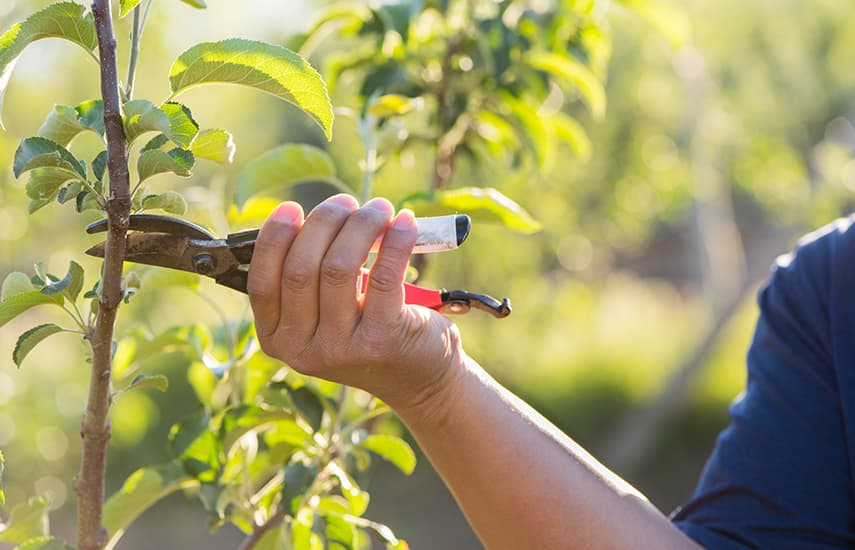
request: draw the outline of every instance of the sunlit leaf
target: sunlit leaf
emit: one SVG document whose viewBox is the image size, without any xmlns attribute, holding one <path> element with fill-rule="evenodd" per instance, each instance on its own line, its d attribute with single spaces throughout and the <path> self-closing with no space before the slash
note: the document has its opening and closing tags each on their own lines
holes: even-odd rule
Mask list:
<svg viewBox="0 0 855 550">
<path fill-rule="evenodd" d="M 541 230 L 541 224 L 535 220 L 518 204 L 495 189 L 487 188 L 466 187 L 412 195 L 403 201 L 402 206 L 412 209 L 420 216 L 434 216 L 461 213 L 467 214 L 475 221 L 498 222 L 513 230 L 525 233 L 532 233 Z"/>
<path fill-rule="evenodd" d="M 252 226 L 257 227 L 262 224 L 279 204 L 281 204 L 281 200 L 262 196 L 259 196 L 248 199 L 240 210 L 233 204 L 229 207 L 228 220 L 231 226 Z"/>
<path fill-rule="evenodd" d="M 549 171 L 553 162 L 554 140 L 548 129 L 546 120 L 540 114 L 537 107 L 530 104 L 523 100 L 512 97 L 508 94 L 504 99 L 505 104 L 509 107 L 519 126 L 519 132 L 534 154 L 539 166 L 542 171 Z"/>
<path fill-rule="evenodd" d="M 415 98 L 394 94 L 388 94 L 380 97 L 368 107 L 369 112 L 374 116 L 378 118 L 386 118 L 396 116 L 401 116 L 423 107 L 424 101 L 421 97 Z"/>
<path fill-rule="evenodd" d="M 182 215 L 187 211 L 187 203 L 183 196 L 179 193 L 174 191 L 169 191 L 156 195 L 149 195 L 143 198 L 142 205 L 142 210 L 161 209 L 171 214 Z"/>
<path fill-rule="evenodd" d="M 547 72 L 564 84 L 569 85 L 577 89 L 588 105 L 594 118 L 600 120 L 605 114 L 607 101 L 604 87 L 601 81 L 593 74 L 589 68 L 571 56 L 563 55 L 547 52 L 534 52 L 528 54 L 525 58 L 528 64 L 534 68 Z"/>
<path fill-rule="evenodd" d="M 683 46 L 691 39 L 691 21 L 682 6 L 674 5 L 657 0 L 617 0 L 622 4 L 636 13 L 670 41 L 672 46 L 676 48 Z"/>
<path fill-rule="evenodd" d="M 403 440 L 397 437 L 381 434 L 369 435 L 360 445 L 394 464 L 403 472 L 408 475 L 414 471 L 416 464 L 416 455 L 410 446 Z"/>
<path fill-rule="evenodd" d="M 49 527 L 48 512 L 49 500 L 43 497 L 32 497 L 27 502 L 19 504 L 12 509 L 8 522 L 0 525 L 0 542 L 22 543 L 31 539 L 49 535 Z"/>
<path fill-rule="evenodd" d="M 188 380 L 196 395 L 198 400 L 207 407 L 210 407 L 212 403 L 212 397 L 218 381 L 217 378 L 210 369 L 201 362 L 192 362 L 187 372 Z"/>
<path fill-rule="evenodd" d="M 63 168 L 47 168 L 36 168 L 30 171 L 28 180 L 25 188 L 27 196 L 34 200 L 45 201 L 49 202 L 58 195 L 59 191 L 67 182 L 80 181 L 80 176 L 74 172 Z"/>
<path fill-rule="evenodd" d="M 179 465 L 172 464 L 158 466 L 140 469 L 129 476 L 120 490 L 109 498 L 104 505 L 103 518 L 103 525 L 107 530 L 110 538 L 107 549 L 114 548 L 116 544 L 130 524 L 141 514 L 161 499 L 177 490 L 193 486 L 198 483 L 185 475 Z"/>
<path fill-rule="evenodd" d="M 103 111 L 103 104 L 101 100 L 93 100 L 81 104 L 76 107 L 56 104 L 38 131 L 38 136 L 51 140 L 64 147 L 68 146 L 79 133 L 89 130 L 100 136 L 104 134 Z"/>
<path fill-rule="evenodd" d="M 163 173 L 171 172 L 181 177 L 189 177 L 192 169 L 195 163 L 195 159 L 192 152 L 179 148 L 175 148 L 167 152 L 160 150 L 149 150 L 141 153 L 137 164 L 140 181 L 143 181 L 155 175 Z"/>
<path fill-rule="evenodd" d="M 178 270 L 159 268 L 151 268 L 145 270 L 142 275 L 142 282 L 147 289 L 159 289 L 177 287 L 187 287 L 191 289 L 198 288 L 201 278 L 198 274 Z"/>
<path fill-rule="evenodd" d="M 550 118 L 555 130 L 558 138 L 569 146 L 581 159 L 586 160 L 590 158 L 592 151 L 592 144 L 587 134 L 582 126 L 573 118 L 563 113 L 557 113 Z"/>
<path fill-rule="evenodd" d="M 38 168 L 50 167 L 65 170 L 83 179 L 87 178 L 86 173 L 82 164 L 67 149 L 53 141 L 40 137 L 31 137 L 23 140 L 16 151 L 13 163 L 13 171 L 16 178 L 27 171 Z"/>
<path fill-rule="evenodd" d="M 20 367 L 23 360 L 37 345 L 50 336 L 64 330 L 60 327 L 54 324 L 42 324 L 31 329 L 20 335 L 15 346 L 12 357 L 16 366 Z"/>
<path fill-rule="evenodd" d="M 21 272 L 11 272 L 4 278 L 0 292 L 0 303 L 15 295 L 36 290 L 29 276 Z"/>
<path fill-rule="evenodd" d="M 47 295 L 38 290 L 34 290 L 13 295 L 0 302 L 0 327 L 1 327 L 22 313 L 36 306 L 48 304 L 57 305 L 61 306 L 64 302 L 63 295 L 59 294 L 55 295 Z"/>
<path fill-rule="evenodd" d="M 323 181 L 333 184 L 344 192 L 352 193 L 345 184 L 336 178 L 336 169 L 332 159 L 326 151 L 309 145 L 299 144 L 287 144 L 275 148 L 250 162 L 238 180 L 234 194 L 234 200 L 239 209 L 245 204 L 248 198 L 259 193 L 281 190 L 305 181 Z"/>
<path fill-rule="evenodd" d="M 174 96 L 191 87 L 208 83 L 228 83 L 244 85 L 266 92 L 294 104 L 309 114 L 323 128 L 328 139 L 332 136 L 333 113 L 331 103 L 323 80 L 314 68 L 304 59 L 293 51 L 280 46 L 242 39 L 228 39 L 223 41 L 203 43 L 194 46 L 182 54 L 173 65 L 170 71 L 170 84 Z"/>
<path fill-rule="evenodd" d="M 207 8 L 207 3 L 203 0 L 180 0 L 184 3 L 198 9 L 203 9 Z"/>
<path fill-rule="evenodd" d="M 148 132 L 156 131 L 165 134 L 170 133 L 171 126 L 169 116 L 160 108 L 156 106 L 150 101 L 141 99 L 127 102 L 123 106 L 125 134 L 128 144 L 132 143 L 140 136 Z"/>
<path fill-rule="evenodd" d="M 352 550 L 357 548 L 357 531 L 355 526 L 339 515 L 324 515 L 326 525 L 325 532 L 327 543 L 330 548 L 335 548 L 343 550 Z"/>
<path fill-rule="evenodd" d="M 40 537 L 31 539 L 18 546 L 15 550 L 74 550 L 74 548 L 61 539 L 53 537 Z"/>
<path fill-rule="evenodd" d="M 164 132 L 167 137 L 176 144 L 185 149 L 189 147 L 192 142 L 199 132 L 199 126 L 193 117 L 189 108 L 177 102 L 168 102 L 159 107 L 167 116 L 169 120 L 169 127 L 168 131 Z"/>
<path fill-rule="evenodd" d="M 119 17 L 123 18 L 141 2 L 141 0 L 120 0 L 119 2 L 120 8 L 120 12 Z"/>
<path fill-rule="evenodd" d="M 14 25 L 0 37 L 0 128 L 4 128 L 2 120 L 3 99 L 16 61 L 28 44 L 41 39 L 54 37 L 68 40 L 79 45 L 85 49 L 94 57 L 94 51 L 97 46 L 97 38 L 93 17 L 85 6 L 72 2 L 61 2 L 49 6 L 33 14 L 24 21 Z"/>
<path fill-rule="evenodd" d="M 212 161 L 222 165 L 228 165 L 232 163 L 236 148 L 231 134 L 225 130 L 215 129 L 207 129 L 198 133 L 190 146 L 190 151 L 194 154 L 197 159 L 204 159 Z"/>
<path fill-rule="evenodd" d="M 165 392 L 168 390 L 169 382 L 167 377 L 162 375 L 137 375 L 123 391 L 128 391 L 134 389 L 142 389 L 146 388 L 155 389 L 161 392 Z"/>
<path fill-rule="evenodd" d="M 353 515 L 360 516 L 366 511 L 370 500 L 370 496 L 368 492 L 362 490 L 348 473 L 337 463 L 332 463 L 329 467 L 330 473 L 335 476 L 338 480 L 341 492 L 350 505 Z"/>
</svg>

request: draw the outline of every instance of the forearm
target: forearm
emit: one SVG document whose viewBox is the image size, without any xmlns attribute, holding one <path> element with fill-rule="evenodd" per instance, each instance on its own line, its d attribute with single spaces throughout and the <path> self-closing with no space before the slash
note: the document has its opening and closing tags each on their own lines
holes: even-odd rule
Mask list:
<svg viewBox="0 0 855 550">
<path fill-rule="evenodd" d="M 640 543 L 649 548 L 696 548 L 695 544 L 677 529 L 637 491 L 598 462 L 568 437 L 528 406 L 494 381 L 472 360 L 464 356 L 448 373 L 439 390 L 415 406 L 404 405 L 397 407 L 399 413 L 449 487 L 484 544 L 490 549 L 546 548 L 638 548 Z"/>
</svg>

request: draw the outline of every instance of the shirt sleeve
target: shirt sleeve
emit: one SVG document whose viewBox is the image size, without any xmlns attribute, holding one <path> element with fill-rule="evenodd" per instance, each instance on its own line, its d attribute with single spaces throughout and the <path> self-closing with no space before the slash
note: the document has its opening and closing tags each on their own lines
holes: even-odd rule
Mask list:
<svg viewBox="0 0 855 550">
<path fill-rule="evenodd" d="M 853 508 L 851 476 L 838 381 L 833 360 L 830 291 L 835 251 L 840 248 L 835 240 L 843 238 L 841 231 L 827 230 L 804 241 L 792 255 L 780 261 L 759 296 L 760 316 L 748 357 L 748 379 L 745 393 L 730 407 L 731 425 L 720 435 L 692 499 L 671 516 L 677 526 L 702 546 L 715 549 L 748 548 L 855 548 L 855 512 Z M 849 327 L 849 337 L 855 347 L 855 327 Z"/>
</svg>

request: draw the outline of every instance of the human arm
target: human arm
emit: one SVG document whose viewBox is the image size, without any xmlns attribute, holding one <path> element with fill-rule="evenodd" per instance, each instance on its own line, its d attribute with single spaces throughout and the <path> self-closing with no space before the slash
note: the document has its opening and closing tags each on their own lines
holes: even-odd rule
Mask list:
<svg viewBox="0 0 855 550">
<path fill-rule="evenodd" d="M 281 204 L 261 230 L 250 270 L 249 292 L 263 351 L 284 361 L 301 372 L 369 390 L 391 405 L 410 429 L 450 489 L 485 546 L 492 549 L 547 548 L 637 548 L 639 543 L 652 548 L 692 548 L 696 546 L 635 490 L 604 467 L 568 437 L 493 380 L 463 350 L 456 326 L 437 312 L 404 304 L 402 283 L 416 234 L 413 216 L 408 211 L 394 217 L 390 203 L 377 199 L 358 209 L 354 199 L 339 195 L 317 207 L 305 220 L 295 203 Z M 357 293 L 359 273 L 373 241 L 380 235 L 385 236 L 370 275 L 365 296 Z"/>
</svg>

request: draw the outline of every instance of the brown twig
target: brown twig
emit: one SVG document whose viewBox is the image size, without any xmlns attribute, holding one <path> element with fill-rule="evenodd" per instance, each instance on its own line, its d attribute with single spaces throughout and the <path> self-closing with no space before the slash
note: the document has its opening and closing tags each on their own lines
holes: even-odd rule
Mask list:
<svg viewBox="0 0 855 550">
<path fill-rule="evenodd" d="M 284 508 L 279 508 L 265 523 L 257 527 L 242 543 L 238 550 L 250 550 L 254 548 L 257 543 L 261 540 L 266 533 L 280 524 L 286 516 L 286 512 Z"/>
<path fill-rule="evenodd" d="M 81 467 L 75 486 L 78 498 L 78 550 L 99 550 L 106 545 L 109 536 L 102 525 L 107 449 L 111 431 L 108 415 L 111 399 L 111 356 L 114 325 L 118 308 L 122 299 L 121 281 L 129 214 L 131 205 L 128 166 L 119 92 L 116 47 L 110 0 L 94 0 L 91 7 L 96 26 L 99 47 L 102 94 L 107 144 L 110 191 L 106 206 L 109 227 L 106 243 L 99 309 L 94 330 L 89 336 L 93 357 L 87 408 L 81 425 L 82 451 Z"/>
</svg>

